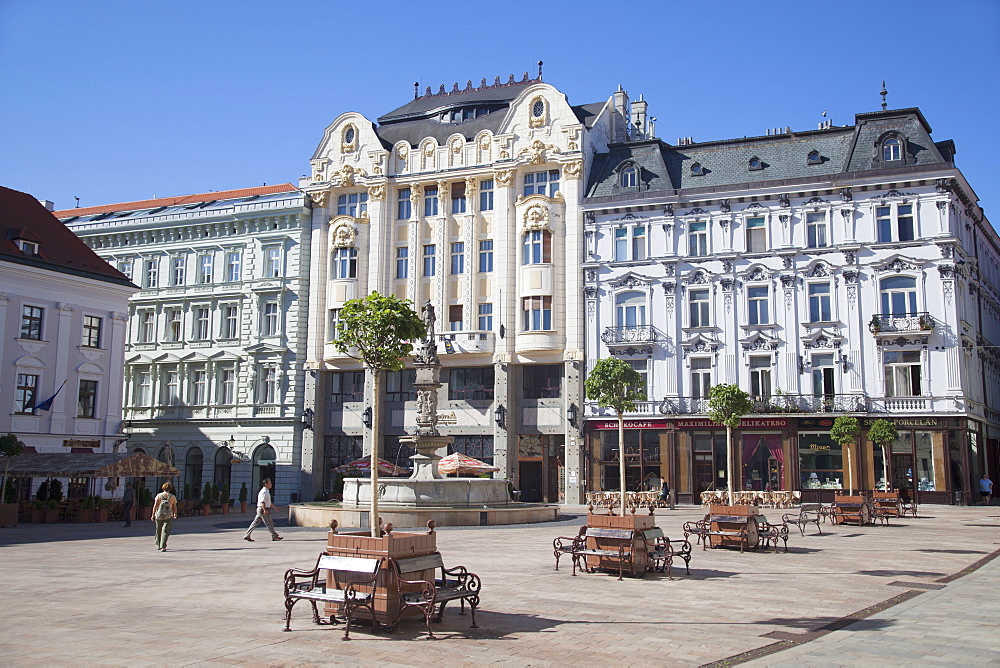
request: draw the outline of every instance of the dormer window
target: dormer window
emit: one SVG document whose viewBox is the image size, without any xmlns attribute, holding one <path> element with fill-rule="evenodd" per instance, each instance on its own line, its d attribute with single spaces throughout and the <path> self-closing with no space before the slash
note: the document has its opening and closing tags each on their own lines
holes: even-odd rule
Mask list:
<svg viewBox="0 0 1000 668">
<path fill-rule="evenodd" d="M 817 150 L 813 150 L 808 153 L 807 160 L 807 165 L 822 164 L 822 158 L 820 154 Z"/>
<path fill-rule="evenodd" d="M 692 176 L 702 176 L 706 173 L 700 162 L 696 162 L 691 165 L 690 170 Z"/>
<path fill-rule="evenodd" d="M 635 167 L 628 167 L 621 172 L 621 186 L 624 188 L 636 187 L 637 183 L 637 171 Z"/>
<path fill-rule="evenodd" d="M 895 138 L 889 138 L 884 141 L 882 145 L 882 154 L 884 162 L 897 161 L 901 159 L 901 142 Z"/>
<path fill-rule="evenodd" d="M 39 246 L 36 242 L 20 239 L 16 241 L 16 243 L 23 254 L 31 256 L 34 256 L 38 255 Z"/>
<path fill-rule="evenodd" d="M 749 160 L 748 165 L 749 170 L 754 171 L 763 170 L 763 163 L 758 157 L 754 156 Z"/>
</svg>

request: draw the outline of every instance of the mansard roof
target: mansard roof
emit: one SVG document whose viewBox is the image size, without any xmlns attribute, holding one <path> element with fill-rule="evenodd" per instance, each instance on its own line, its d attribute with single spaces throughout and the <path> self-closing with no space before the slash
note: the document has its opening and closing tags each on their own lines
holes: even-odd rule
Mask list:
<svg viewBox="0 0 1000 668">
<path fill-rule="evenodd" d="M 198 203 L 202 203 L 294 192 L 299 190 L 289 182 L 277 185 L 238 189 L 144 200 L 110 204 L 90 207 L 81 207 L 53 212 L 56 217 L 62 219 L 123 211 L 135 211 L 172 206 L 184 206 Z"/>
<path fill-rule="evenodd" d="M 713 141 L 674 146 L 657 139 L 610 145 L 607 153 L 596 156 L 587 189 L 587 198 L 631 199 L 648 194 L 675 195 L 684 190 L 705 191 L 746 188 L 795 179 L 802 180 L 877 169 L 888 170 L 904 170 L 925 165 L 951 165 L 955 149 L 951 141 L 935 142 L 930 138 L 930 128 L 917 108 L 856 114 L 855 125 L 808 131 Z M 889 136 L 897 136 L 906 140 L 904 159 L 897 164 L 880 163 L 880 141 Z M 640 170 L 638 185 L 632 188 L 622 187 L 618 169 L 625 161 L 633 161 Z"/>
</svg>

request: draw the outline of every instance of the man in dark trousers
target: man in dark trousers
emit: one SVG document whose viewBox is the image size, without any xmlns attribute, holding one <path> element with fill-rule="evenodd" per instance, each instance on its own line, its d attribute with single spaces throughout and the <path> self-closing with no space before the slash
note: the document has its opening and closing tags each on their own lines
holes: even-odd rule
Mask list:
<svg viewBox="0 0 1000 668">
<path fill-rule="evenodd" d="M 125 490 L 123 496 L 123 511 L 125 522 L 125 527 L 131 527 L 131 515 L 135 499 L 135 494 L 131 483 L 126 483 Z"/>
<path fill-rule="evenodd" d="M 243 539 L 252 543 L 251 532 L 263 522 L 271 533 L 272 541 L 279 541 L 283 538 L 277 534 L 270 516 L 272 510 L 279 510 L 278 506 L 272 502 L 270 491 L 272 487 L 272 482 L 269 478 L 265 478 L 262 482 L 262 487 L 258 495 L 256 514 L 255 518 L 247 530 Z"/>
</svg>

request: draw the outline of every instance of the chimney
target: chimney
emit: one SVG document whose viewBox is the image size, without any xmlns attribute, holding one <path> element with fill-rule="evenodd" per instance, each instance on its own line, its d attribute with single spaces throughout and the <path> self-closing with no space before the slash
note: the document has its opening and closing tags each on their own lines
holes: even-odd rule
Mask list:
<svg viewBox="0 0 1000 668">
<path fill-rule="evenodd" d="M 41 200 L 41 198 L 39 201 L 47 211 L 54 211 L 54 202 L 47 200 Z"/>
<path fill-rule="evenodd" d="M 612 133 L 612 141 L 617 142 L 621 142 L 626 141 L 628 137 L 626 124 L 629 119 L 629 102 L 627 92 L 619 85 L 617 90 L 613 95 L 614 115 Z"/>
<path fill-rule="evenodd" d="M 639 100 L 631 103 L 631 122 L 636 131 L 636 139 L 642 139 L 649 137 L 649 129 L 647 123 L 647 102 L 644 101 L 641 94 Z"/>
</svg>

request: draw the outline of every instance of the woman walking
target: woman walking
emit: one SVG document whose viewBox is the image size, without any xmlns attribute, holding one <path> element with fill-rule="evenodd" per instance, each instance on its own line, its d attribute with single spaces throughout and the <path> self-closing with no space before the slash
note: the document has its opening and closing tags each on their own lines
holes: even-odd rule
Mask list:
<svg viewBox="0 0 1000 668">
<path fill-rule="evenodd" d="M 160 551 L 166 551 L 167 541 L 169 537 L 173 519 L 177 518 L 177 503 L 171 483 L 167 482 L 162 485 L 162 492 L 156 495 L 152 512 L 151 521 L 155 522 L 156 529 L 155 536 L 156 547 Z"/>
</svg>

